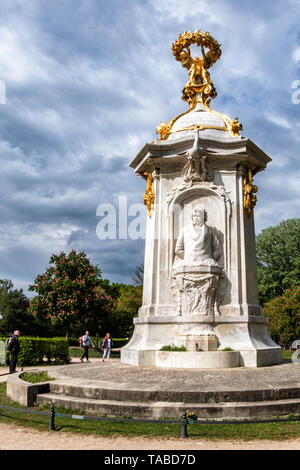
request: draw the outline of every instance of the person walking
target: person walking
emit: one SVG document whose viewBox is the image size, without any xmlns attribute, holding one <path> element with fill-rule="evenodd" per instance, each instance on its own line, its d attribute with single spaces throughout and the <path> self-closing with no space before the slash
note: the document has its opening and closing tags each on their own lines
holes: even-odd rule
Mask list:
<svg viewBox="0 0 300 470">
<path fill-rule="evenodd" d="M 9 367 L 9 373 L 12 374 L 17 372 L 16 370 L 16 366 L 18 359 L 18 354 L 20 351 L 20 344 L 18 338 L 20 336 L 20 332 L 19 330 L 15 330 L 6 343 L 8 351 L 10 352 L 11 356 Z"/>
<path fill-rule="evenodd" d="M 102 344 L 103 355 L 102 362 L 104 362 L 106 355 L 107 357 L 107 363 L 109 360 L 111 351 L 113 343 L 109 333 L 107 333 L 104 338 Z"/>
<path fill-rule="evenodd" d="M 86 330 L 85 335 L 82 336 L 82 345 L 84 349 L 84 353 L 81 357 L 80 360 L 83 364 L 83 360 L 85 356 L 86 358 L 86 362 L 89 363 L 90 363 L 88 355 L 89 347 L 91 344 L 94 350 L 94 345 L 90 336 L 89 335 L 89 331 L 87 331 Z"/>
</svg>

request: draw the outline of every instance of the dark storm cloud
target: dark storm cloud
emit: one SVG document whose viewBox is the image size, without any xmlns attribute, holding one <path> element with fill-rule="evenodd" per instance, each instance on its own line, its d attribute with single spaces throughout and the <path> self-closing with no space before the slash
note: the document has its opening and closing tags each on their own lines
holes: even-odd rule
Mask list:
<svg viewBox="0 0 300 470">
<path fill-rule="evenodd" d="M 37 273 L 44 270 L 52 253 L 73 248 L 86 250 L 93 262 L 98 264 L 104 275 L 112 280 L 130 282 L 136 266 L 143 262 L 144 240 L 98 240 L 96 233 L 98 218 L 95 211 L 100 203 L 110 203 L 118 210 L 118 196 L 126 195 L 130 204 L 142 202 L 145 183 L 128 168 L 128 163 L 145 142 L 155 139 L 155 128 L 161 120 L 168 120 L 186 109 L 180 98 L 181 90 L 187 79 L 187 73 L 172 57 L 170 47 L 180 31 L 202 29 L 211 32 L 222 44 L 222 57 L 210 72 L 219 94 L 212 107 L 233 117 L 238 115 L 244 126 L 243 134 L 251 139 L 274 159 L 265 172 L 256 176 L 255 181 L 259 186 L 256 220 L 257 230 L 299 214 L 299 186 L 296 179 L 299 172 L 299 155 L 300 105 L 292 105 L 292 81 L 300 79 L 299 2 L 261 2 L 254 5 L 250 0 L 242 2 L 211 0 L 114 1 L 78 0 L 32 0 L 26 3 L 20 0 L 2 0 L 0 8 L 0 79 L 5 82 L 7 90 L 6 105 L 0 105 L 0 147 L 1 169 L 0 204 L 1 217 L 0 278 L 11 278 L 17 286 L 26 288 Z"/>
</svg>

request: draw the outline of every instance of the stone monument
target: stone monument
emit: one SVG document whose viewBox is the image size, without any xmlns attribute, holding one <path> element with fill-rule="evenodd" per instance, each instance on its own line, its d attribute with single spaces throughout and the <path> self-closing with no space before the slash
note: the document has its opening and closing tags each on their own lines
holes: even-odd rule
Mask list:
<svg viewBox="0 0 300 470">
<path fill-rule="evenodd" d="M 208 70 L 221 56 L 220 44 L 209 34 L 198 30 L 193 33 L 185 32 L 172 45 L 173 56 L 189 71 L 189 80 L 183 89 L 182 99 L 188 103 L 188 110 L 166 123 L 162 121 L 157 130 L 160 138 L 144 146 L 130 164 L 137 174 L 146 179 L 147 185 L 144 201 L 148 209 L 144 271 L 143 303 L 135 322 L 133 338 L 121 351 L 121 362 L 133 365 L 171 367 L 255 367 L 281 363 L 281 348 L 274 343 L 268 333 L 267 322 L 258 301 L 254 222 L 253 217 L 257 188 L 253 183 L 253 176 L 264 169 L 271 159 L 249 139 L 240 135 L 242 127 L 237 118 L 233 120 L 210 108 L 210 102 L 217 94 Z M 193 43 L 201 48 L 202 58 L 191 56 L 190 47 Z M 159 351 L 164 346 L 185 347 L 186 352 Z"/>
</svg>

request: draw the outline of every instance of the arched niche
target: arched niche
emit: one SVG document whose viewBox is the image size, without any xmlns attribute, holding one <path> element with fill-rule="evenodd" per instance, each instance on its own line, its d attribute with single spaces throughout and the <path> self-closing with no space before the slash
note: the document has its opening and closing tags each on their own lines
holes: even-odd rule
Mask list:
<svg viewBox="0 0 300 470">
<path fill-rule="evenodd" d="M 222 304 L 227 304 L 230 300 L 230 285 L 228 278 L 230 273 L 231 227 L 231 203 L 228 195 L 223 188 L 214 185 L 208 186 L 200 185 L 196 185 L 175 193 L 173 199 L 169 201 L 168 210 L 168 267 L 169 281 L 171 282 L 172 265 L 176 261 L 175 248 L 180 228 L 190 223 L 192 212 L 196 205 L 200 205 L 207 210 L 207 225 L 213 228 L 218 236 L 222 247 L 222 257 L 220 260 L 220 264 L 224 271 L 225 277 L 222 284 Z"/>
</svg>

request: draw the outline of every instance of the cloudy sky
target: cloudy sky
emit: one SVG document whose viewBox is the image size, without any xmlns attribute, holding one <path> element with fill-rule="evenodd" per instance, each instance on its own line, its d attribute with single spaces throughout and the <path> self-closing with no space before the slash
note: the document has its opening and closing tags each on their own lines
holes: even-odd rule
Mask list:
<svg viewBox="0 0 300 470">
<path fill-rule="evenodd" d="M 210 71 L 218 93 L 213 108 L 232 117 L 238 116 L 244 127 L 243 135 L 250 138 L 273 159 L 266 172 L 256 177 L 255 182 L 259 187 L 259 200 L 255 212 L 256 232 L 287 218 L 299 217 L 299 194 L 300 104 L 293 104 L 292 96 L 300 86 L 300 0 L 266 0 L 255 3 L 251 0 L 111 0 L 0 0 L 0 81 L 6 85 L 6 104 L 0 104 L 0 156 L 1 160 L 0 185 L 0 278 L 12 279 L 16 287 L 25 288 L 47 266 L 51 253 L 73 248 L 85 250 L 93 262 L 98 264 L 104 276 L 112 281 L 130 281 L 136 266 L 143 262 L 144 240 L 98 240 L 95 230 L 100 217 L 95 214 L 99 204 L 110 203 L 117 208 L 119 195 L 128 197 L 129 204 L 140 203 L 145 185 L 127 165 L 145 142 L 155 139 L 155 129 L 161 120 L 168 120 L 186 109 L 186 104 L 180 99 L 181 90 L 187 79 L 187 72 L 173 59 L 171 45 L 181 31 L 200 29 L 210 32 L 222 45 L 222 57 Z"/>
</svg>

